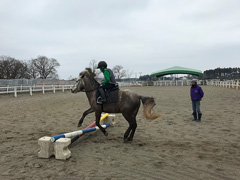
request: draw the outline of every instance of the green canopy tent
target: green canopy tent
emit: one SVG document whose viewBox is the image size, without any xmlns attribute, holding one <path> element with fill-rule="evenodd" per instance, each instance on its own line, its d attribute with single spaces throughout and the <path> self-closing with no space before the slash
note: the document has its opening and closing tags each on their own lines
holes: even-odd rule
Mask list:
<svg viewBox="0 0 240 180">
<path fill-rule="evenodd" d="M 198 76 L 202 76 L 203 75 L 201 70 L 199 70 L 188 68 L 176 66 L 173 67 L 159 71 L 153 72 L 150 76 L 152 77 L 157 76 L 155 77 L 160 77 L 165 75 L 176 74 L 189 74 Z"/>
</svg>

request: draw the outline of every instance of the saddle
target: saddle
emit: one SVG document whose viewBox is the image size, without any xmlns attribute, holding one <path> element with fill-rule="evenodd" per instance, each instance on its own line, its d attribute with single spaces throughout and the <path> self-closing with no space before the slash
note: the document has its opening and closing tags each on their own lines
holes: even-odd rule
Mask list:
<svg viewBox="0 0 240 180">
<path fill-rule="evenodd" d="M 117 85 L 115 86 L 114 86 L 110 89 L 105 89 L 105 93 L 106 99 L 107 101 L 102 104 L 107 104 L 115 102 L 119 101 L 118 100 L 119 86 Z M 100 94 L 97 90 L 96 97 L 97 103 L 98 101 L 98 99 L 101 98 Z"/>
</svg>

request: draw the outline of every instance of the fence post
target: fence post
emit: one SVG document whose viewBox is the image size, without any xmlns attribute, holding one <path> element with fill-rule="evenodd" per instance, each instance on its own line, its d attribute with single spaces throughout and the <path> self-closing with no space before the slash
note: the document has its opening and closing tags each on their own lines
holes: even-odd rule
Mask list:
<svg viewBox="0 0 240 180">
<path fill-rule="evenodd" d="M 236 87 L 236 89 L 239 89 L 239 80 L 237 80 Z"/>
<path fill-rule="evenodd" d="M 43 96 L 45 94 L 44 83 L 42 86 L 42 90 Z"/>
<path fill-rule="evenodd" d="M 7 87 L 7 95 L 9 91 L 9 84 Z"/>
<path fill-rule="evenodd" d="M 22 93 L 23 88 L 21 84 L 21 87 L 20 92 Z"/>
<path fill-rule="evenodd" d="M 56 91 L 55 86 L 54 84 L 53 86 L 53 93 L 55 94 Z"/>
<path fill-rule="evenodd" d="M 64 93 L 64 85 L 62 85 L 62 90 Z"/>
<path fill-rule="evenodd" d="M 32 86 L 30 86 L 29 89 L 30 92 L 30 96 L 32 96 Z"/>
<path fill-rule="evenodd" d="M 14 90 L 14 97 L 17 97 L 17 87 L 15 85 Z"/>
</svg>

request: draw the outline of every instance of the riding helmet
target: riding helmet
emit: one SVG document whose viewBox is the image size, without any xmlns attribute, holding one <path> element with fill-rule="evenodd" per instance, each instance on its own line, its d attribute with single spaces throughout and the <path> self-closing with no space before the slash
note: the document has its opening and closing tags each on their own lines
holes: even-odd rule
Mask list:
<svg viewBox="0 0 240 180">
<path fill-rule="evenodd" d="M 191 83 L 192 82 L 193 82 L 197 83 L 197 79 L 192 79 Z"/>
<path fill-rule="evenodd" d="M 105 61 L 101 61 L 98 63 L 98 67 L 96 68 L 98 68 L 102 67 L 107 68 L 107 63 Z"/>
</svg>

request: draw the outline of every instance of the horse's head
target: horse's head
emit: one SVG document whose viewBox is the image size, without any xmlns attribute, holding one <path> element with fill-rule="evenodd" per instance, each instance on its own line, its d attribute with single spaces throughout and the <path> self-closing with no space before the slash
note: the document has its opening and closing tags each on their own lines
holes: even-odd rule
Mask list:
<svg viewBox="0 0 240 180">
<path fill-rule="evenodd" d="M 85 74 L 84 73 L 86 72 L 81 72 L 75 84 L 71 90 L 72 93 L 82 92 L 85 91 L 85 86 L 83 78 L 84 78 Z"/>
</svg>

